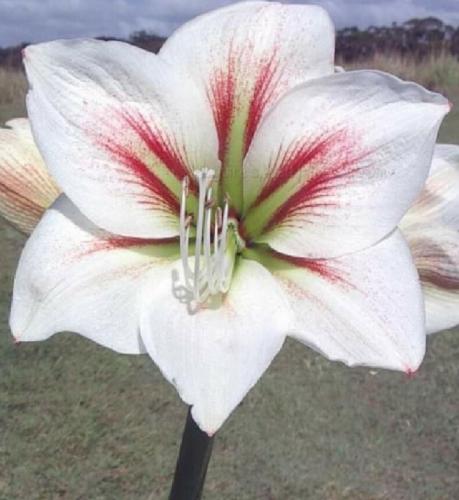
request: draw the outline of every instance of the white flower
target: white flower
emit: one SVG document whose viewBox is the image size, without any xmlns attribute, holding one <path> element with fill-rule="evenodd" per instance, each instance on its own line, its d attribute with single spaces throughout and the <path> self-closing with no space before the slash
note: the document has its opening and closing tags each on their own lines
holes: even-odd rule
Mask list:
<svg viewBox="0 0 459 500">
<path fill-rule="evenodd" d="M 11 329 L 18 340 L 42 340 L 61 330 L 73 330 L 121 353 L 148 352 L 191 408 L 196 422 L 206 431 L 213 434 L 273 360 L 288 334 L 342 362 L 413 371 L 419 366 L 425 349 L 424 308 L 419 280 L 407 246 L 396 226 L 421 189 L 428 172 L 438 127 L 449 106 L 443 97 L 383 73 L 366 71 L 333 74 L 334 33 L 328 16 L 319 7 L 250 2 L 231 6 L 200 17 L 175 32 L 157 56 L 118 42 L 80 41 L 53 42 L 26 48 L 25 63 L 31 87 L 27 107 L 36 141 L 50 171 L 65 193 L 46 213 L 29 240 L 21 258 L 16 276 L 11 317 Z"/>
</svg>

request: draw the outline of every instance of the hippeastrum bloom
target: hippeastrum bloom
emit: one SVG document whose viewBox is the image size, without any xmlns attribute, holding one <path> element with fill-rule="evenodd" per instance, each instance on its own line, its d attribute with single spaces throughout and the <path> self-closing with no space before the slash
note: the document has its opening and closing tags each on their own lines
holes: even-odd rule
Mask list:
<svg viewBox="0 0 459 500">
<path fill-rule="evenodd" d="M 59 193 L 57 186 L 51 178 L 35 145 L 28 120 L 24 118 L 17 118 L 6 123 L 8 128 L 0 128 L 0 213 L 11 223 L 26 233 L 30 233 L 48 206 L 55 200 Z"/>
<path fill-rule="evenodd" d="M 194 419 L 207 433 L 214 433 L 270 364 L 288 333 L 330 358 L 349 363 L 412 371 L 420 364 L 425 348 L 424 308 L 418 276 L 407 246 L 396 226 L 421 189 L 428 172 L 438 127 L 449 106 L 444 97 L 380 72 L 333 73 L 334 32 L 328 17 L 320 7 L 254 2 L 233 5 L 196 19 L 173 34 L 157 56 L 119 42 L 61 41 L 27 47 L 24 60 L 31 87 L 27 102 L 35 139 L 51 173 L 65 192 L 43 216 L 23 251 L 16 276 L 11 317 L 11 329 L 18 340 L 42 340 L 61 330 L 75 331 L 123 354 L 148 352 L 191 409 Z"/>
<path fill-rule="evenodd" d="M 427 333 L 432 333 L 456 326 L 459 322 L 459 145 L 436 145 L 429 178 L 424 190 L 399 225 L 410 246 L 423 287 L 426 310 Z"/>
<path fill-rule="evenodd" d="M 426 307 L 427 333 L 433 333 L 455 326 L 459 323 L 459 206 L 459 145 L 436 144 L 430 173 L 424 188 L 418 198 L 399 224 L 414 256 L 414 261 L 421 279 Z M 14 129 L 0 129 L 0 187 L 0 214 L 25 233 L 30 233 L 36 225 L 44 212 L 57 198 L 59 193 L 30 135 L 30 126 L 26 118 L 17 118 L 6 123 Z M 5 188 L 14 175 L 17 196 L 11 197 L 11 190 Z M 14 162 L 6 161 L 12 144 L 14 144 Z M 24 141 L 24 135 L 17 135 L 17 127 L 27 131 Z M 33 165 L 33 173 L 26 168 Z M 31 156 L 36 160 L 30 163 Z M 31 185 L 29 175 L 34 181 Z"/>
</svg>

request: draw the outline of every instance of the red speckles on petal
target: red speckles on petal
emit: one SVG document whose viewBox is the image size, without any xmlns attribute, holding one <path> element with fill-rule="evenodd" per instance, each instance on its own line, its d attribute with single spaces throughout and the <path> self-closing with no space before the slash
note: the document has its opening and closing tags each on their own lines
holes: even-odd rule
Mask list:
<svg viewBox="0 0 459 500">
<path fill-rule="evenodd" d="M 271 174 L 256 201 L 254 205 L 258 205 L 304 168 L 309 168 L 315 163 L 326 161 L 334 145 L 344 140 L 344 131 L 338 131 L 310 141 L 299 141 L 291 146 L 283 154 L 280 150 L 272 163 L 278 166 L 274 169 L 271 169 Z"/>
<path fill-rule="evenodd" d="M 158 240 L 129 237 L 122 237 L 113 236 L 102 239 L 96 241 L 91 244 L 90 252 L 93 253 L 93 252 L 109 250 L 114 249 L 123 249 L 135 247 L 139 247 L 155 243 Z"/>
<path fill-rule="evenodd" d="M 257 128 L 262 118 L 270 103 L 272 103 L 281 90 L 281 81 L 278 61 L 277 60 L 277 54 L 274 52 L 267 61 L 261 63 L 257 76 L 250 101 L 247 124 L 244 139 L 244 155 L 247 153 Z"/>
<path fill-rule="evenodd" d="M 310 217 L 322 215 L 327 208 L 336 207 L 339 203 L 338 191 L 345 187 L 360 170 L 359 162 L 366 154 L 358 151 L 357 143 L 347 131 L 339 131 L 317 141 L 313 141 L 311 145 L 305 144 L 301 146 L 297 145 L 293 151 L 289 152 L 281 163 L 281 167 L 268 183 L 266 188 L 262 192 L 257 203 L 268 196 L 299 172 L 304 172 L 306 180 L 302 183 L 272 215 L 266 225 L 267 230 L 281 223 L 285 224 L 286 220 L 293 215 L 301 217 L 304 223 L 310 222 Z"/>
<path fill-rule="evenodd" d="M 184 160 L 185 152 L 183 151 L 179 152 L 179 148 L 177 141 L 173 141 L 168 135 L 147 122 L 141 114 L 134 115 L 126 112 L 121 115 L 128 126 L 132 128 L 138 136 L 145 144 L 153 155 L 157 157 L 178 180 L 181 180 L 190 173 Z"/>
<path fill-rule="evenodd" d="M 88 242 L 89 243 L 83 245 L 82 249 L 80 249 L 74 257 L 79 258 L 85 257 L 101 251 L 107 251 L 120 249 L 139 248 L 145 247 L 151 245 L 166 245 L 176 240 L 173 238 L 155 239 L 116 236 L 112 235 L 110 236 L 102 236 L 96 240 Z"/>
<path fill-rule="evenodd" d="M 222 162 L 225 156 L 234 112 L 236 105 L 236 59 L 230 52 L 226 67 L 217 69 L 210 80 L 210 87 L 208 91 L 208 98 L 211 103 L 213 116 L 217 132 L 219 144 L 219 158 Z"/>
<path fill-rule="evenodd" d="M 211 104 L 219 141 L 219 157 L 222 162 L 225 157 L 233 121 L 236 114 L 246 112 L 247 114 L 243 137 L 243 155 L 245 155 L 252 141 L 254 135 L 264 113 L 279 94 L 282 86 L 281 74 L 276 51 L 271 52 L 268 57 L 253 59 L 250 46 L 246 46 L 242 49 L 236 49 L 231 45 L 225 64 L 215 69 L 210 78 L 208 97 Z"/>
<path fill-rule="evenodd" d="M 145 188 L 145 195 L 137 197 L 140 204 L 149 204 L 155 206 L 160 206 L 167 209 L 172 213 L 177 213 L 179 209 L 179 203 L 176 195 L 169 190 L 165 184 L 161 180 L 136 153 L 128 147 L 109 141 L 100 140 L 99 145 L 103 146 L 111 155 L 112 159 L 116 160 L 122 167 L 117 169 L 120 174 L 125 176 L 125 180 L 126 184 L 135 184 Z"/>
<path fill-rule="evenodd" d="M 332 259 L 310 259 L 283 254 L 274 250 L 270 250 L 271 254 L 277 259 L 285 262 L 299 268 L 306 269 L 311 272 L 320 276 L 327 281 L 337 284 L 351 286 L 350 282 L 347 279 L 346 274 L 343 270 L 338 268 L 337 262 Z"/>
<path fill-rule="evenodd" d="M 139 204 L 147 204 L 161 208 L 176 214 L 179 210 L 178 193 L 172 191 L 166 184 L 159 171 L 155 169 L 154 164 L 160 164 L 179 181 L 190 174 L 185 161 L 185 152 L 180 150 L 175 140 L 169 137 L 167 133 L 148 121 L 141 113 L 124 110 L 111 110 L 106 117 L 99 120 L 103 131 L 94 135 L 94 140 L 96 144 L 107 152 L 111 158 L 118 165 L 115 169 L 125 181 L 127 186 L 131 184 L 143 187 L 143 193 L 136 195 Z"/>
</svg>

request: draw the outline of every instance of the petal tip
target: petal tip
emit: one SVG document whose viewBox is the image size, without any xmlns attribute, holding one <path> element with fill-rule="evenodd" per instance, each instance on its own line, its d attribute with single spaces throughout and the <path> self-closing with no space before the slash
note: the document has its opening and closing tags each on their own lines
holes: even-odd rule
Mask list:
<svg viewBox="0 0 459 500">
<path fill-rule="evenodd" d="M 34 55 L 40 48 L 41 46 L 45 45 L 51 42 L 45 42 L 43 43 L 31 44 L 24 47 L 21 51 L 22 58 L 24 62 L 29 62 L 30 60 Z"/>
<path fill-rule="evenodd" d="M 425 354 L 425 350 L 426 346 L 424 341 L 416 350 L 407 362 L 401 368 L 404 372 L 408 378 L 413 378 L 418 371 L 423 361 Z M 425 340 L 425 335 L 424 338 Z"/>
<path fill-rule="evenodd" d="M 208 435 L 209 439 L 213 437 L 221 426 L 223 422 L 216 426 L 215 423 L 212 425 L 206 421 L 211 419 L 206 419 L 204 415 L 200 415 L 199 409 L 195 405 L 191 405 L 191 415 L 194 421 L 197 425 L 201 431 Z"/>
<path fill-rule="evenodd" d="M 410 367 L 406 367 L 405 370 L 405 372 L 407 379 L 414 379 L 418 371 L 419 367 L 414 368 Z"/>
</svg>

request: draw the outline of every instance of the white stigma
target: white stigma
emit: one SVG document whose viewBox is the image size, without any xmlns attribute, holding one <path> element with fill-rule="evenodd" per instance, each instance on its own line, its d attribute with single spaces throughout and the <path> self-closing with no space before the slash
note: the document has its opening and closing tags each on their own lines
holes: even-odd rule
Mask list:
<svg viewBox="0 0 459 500">
<path fill-rule="evenodd" d="M 180 248 L 185 288 L 190 292 L 194 300 L 200 303 L 204 302 L 209 296 L 226 292 L 229 287 L 232 269 L 225 257 L 227 246 L 228 212 L 228 201 L 224 203 L 223 212 L 219 206 L 214 210 L 212 194 L 212 183 L 214 176 L 214 171 L 209 169 L 204 169 L 194 172 L 198 183 L 198 206 L 195 238 L 194 265 L 190 267 L 189 256 L 189 249 L 190 227 L 193 217 L 186 214 L 186 202 L 188 197 L 189 185 L 188 177 L 182 180 L 182 188 L 180 212 Z"/>
</svg>

